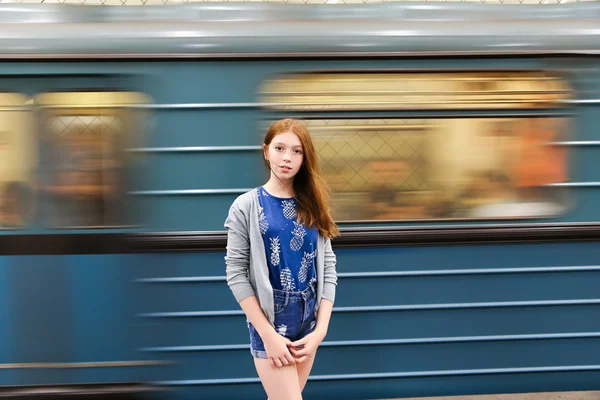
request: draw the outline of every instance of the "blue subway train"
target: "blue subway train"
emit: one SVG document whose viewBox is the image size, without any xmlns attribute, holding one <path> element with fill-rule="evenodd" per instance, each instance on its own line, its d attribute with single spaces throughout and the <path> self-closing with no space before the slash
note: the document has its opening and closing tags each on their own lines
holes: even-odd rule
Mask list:
<svg viewBox="0 0 600 400">
<path fill-rule="evenodd" d="M 270 123 L 282 117 L 302 118 L 313 135 L 323 175 L 331 190 L 332 211 L 343 233 L 332 242 L 338 261 L 338 292 L 331 325 L 304 393 L 306 398 L 353 399 L 600 389 L 600 179 L 598 173 L 600 132 L 600 3 L 528 6 L 457 3 L 390 3 L 355 5 L 303 5 L 256 3 L 213 3 L 134 7 L 1 4 L 0 12 L 0 393 L 13 396 L 152 397 L 175 399 L 265 398 L 249 352 L 245 318 L 225 283 L 225 217 L 234 198 L 266 181 L 260 142 Z"/>
</svg>

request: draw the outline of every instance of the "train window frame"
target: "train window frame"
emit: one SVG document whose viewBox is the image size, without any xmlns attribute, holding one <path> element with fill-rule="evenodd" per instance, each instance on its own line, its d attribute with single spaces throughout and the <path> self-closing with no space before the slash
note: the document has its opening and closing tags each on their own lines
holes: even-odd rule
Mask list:
<svg viewBox="0 0 600 400">
<path fill-rule="evenodd" d="M 348 121 L 376 119 L 395 120 L 434 120 L 438 118 L 446 120 L 469 119 L 508 120 L 520 119 L 528 123 L 536 119 L 558 119 L 562 126 L 556 134 L 570 137 L 574 132 L 573 123 L 569 113 L 564 112 L 565 105 L 574 95 L 574 91 L 569 81 L 560 71 L 544 70 L 511 70 L 483 69 L 444 70 L 440 69 L 419 71 L 397 69 L 325 70 L 279 72 L 263 79 L 257 87 L 257 97 L 263 111 L 267 113 L 262 115 L 259 124 L 260 133 L 277 119 L 289 116 L 306 121 L 312 134 L 311 123 L 328 120 L 333 121 Z M 542 81 L 549 79 L 553 82 L 552 91 L 522 91 L 514 100 L 498 104 L 490 101 L 483 107 L 465 106 L 474 102 L 465 101 L 454 107 L 445 107 L 440 103 L 426 101 L 421 104 L 385 104 L 381 107 L 360 103 L 354 106 L 328 106 L 323 102 L 315 108 L 305 101 L 286 101 L 284 89 L 279 91 L 279 98 L 265 94 L 265 87 L 272 88 L 277 80 L 296 78 L 296 86 L 306 78 L 340 76 L 346 75 L 358 76 L 379 75 L 393 76 L 401 79 L 403 75 L 421 76 L 423 82 L 426 77 L 433 75 L 444 76 L 450 75 L 484 77 L 502 76 L 507 73 L 511 78 L 524 79 L 532 77 Z M 360 218 L 336 218 L 336 222 L 343 225 L 362 224 L 450 222 L 503 221 L 556 219 L 563 216 L 573 208 L 574 199 L 568 188 L 559 186 L 550 190 L 560 191 L 559 200 L 543 195 L 535 200 L 554 206 L 555 210 L 535 215 L 504 215 L 419 217 L 370 219 Z M 564 170 L 564 182 L 568 181 L 571 173 L 570 169 L 571 153 L 564 148 L 564 158 L 561 166 Z M 527 204 L 527 199 L 516 197 L 515 204 Z M 552 143 L 544 142 L 544 144 L 561 147 L 563 139 Z M 333 207 L 336 201 L 334 190 L 331 190 Z M 474 79 L 476 84 L 481 84 L 486 79 Z M 489 115 L 478 115 L 477 111 L 487 111 Z M 323 168 L 323 158 L 319 154 L 321 170 Z M 317 93 L 327 98 L 327 91 Z M 545 95 L 536 101 L 536 94 Z M 504 93 L 510 97 L 511 93 Z"/>
<path fill-rule="evenodd" d="M 87 120 L 110 116 L 120 119 L 122 125 L 113 144 L 115 148 L 108 154 L 116 158 L 121 157 L 117 175 L 120 182 L 116 186 L 118 199 L 114 201 L 110 212 L 115 215 L 120 215 L 114 223 L 100 224 L 60 223 L 61 219 L 52 215 L 45 215 L 44 226 L 54 230 L 105 230 L 134 228 L 140 226 L 131 215 L 133 198 L 130 194 L 132 187 L 132 163 L 133 155 L 129 150 L 138 147 L 148 133 L 145 125 L 147 106 L 152 101 L 146 93 L 137 91 L 105 90 L 88 89 L 90 90 L 74 90 L 50 91 L 37 93 L 33 98 L 37 113 L 39 142 L 41 147 L 48 144 L 53 150 L 46 150 L 51 170 L 39 179 L 45 184 L 50 184 L 56 180 L 57 156 L 49 155 L 60 147 L 52 143 L 52 133 L 48 123 L 54 118 L 67 118 L 80 119 L 84 116 Z M 107 206 L 106 193 L 102 193 L 102 218 L 107 219 Z M 46 207 L 51 210 L 55 208 L 56 199 L 49 193 Z M 99 152 L 104 156 L 104 148 Z M 101 172 L 103 180 L 105 170 Z M 121 210 L 115 212 L 120 206 Z M 137 125 L 138 131 L 134 130 Z"/>
<path fill-rule="evenodd" d="M 4 218 L 3 211 L 0 220 L 0 231 L 15 231 L 31 229 L 35 224 L 38 211 L 38 203 L 36 183 L 36 174 L 39 162 L 39 154 L 37 146 L 37 136 L 35 126 L 32 120 L 31 98 L 25 94 L 13 91 L 1 91 L 0 96 L 0 112 L 11 112 L 18 116 L 13 128 L 0 133 L 9 132 L 9 138 L 6 151 L 10 158 L 25 159 L 24 168 L 18 168 L 18 172 L 12 171 L 13 175 L 21 175 L 22 179 L 16 178 L 7 182 L 21 185 L 11 187 L 18 191 L 17 195 L 26 196 L 29 209 L 25 211 L 19 211 L 22 224 L 15 226 L 7 226 L 2 222 Z M 4 202 L 0 198 L 0 208 L 4 209 Z M 13 153 L 11 147 L 16 147 L 17 152 Z"/>
</svg>

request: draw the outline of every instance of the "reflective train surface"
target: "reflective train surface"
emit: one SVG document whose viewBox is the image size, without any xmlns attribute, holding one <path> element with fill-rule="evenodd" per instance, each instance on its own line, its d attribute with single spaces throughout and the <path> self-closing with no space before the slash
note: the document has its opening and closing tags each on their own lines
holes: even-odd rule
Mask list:
<svg viewBox="0 0 600 400">
<path fill-rule="evenodd" d="M 226 237 L 223 225 L 230 203 L 240 194 L 266 181 L 259 144 L 270 122 L 288 116 L 304 119 L 313 135 L 342 235 L 332 243 L 338 259 L 338 292 L 331 325 L 305 392 L 306 398 L 353 399 L 600 389 L 600 87 L 600 3 L 524 6 L 453 3 L 392 3 L 325 6 L 255 3 L 208 3 L 170 6 L 112 7 L 0 4 L 0 393 L 150 396 L 173 399 L 265 398 L 251 359 L 244 315 L 226 285 L 224 260 Z"/>
</svg>

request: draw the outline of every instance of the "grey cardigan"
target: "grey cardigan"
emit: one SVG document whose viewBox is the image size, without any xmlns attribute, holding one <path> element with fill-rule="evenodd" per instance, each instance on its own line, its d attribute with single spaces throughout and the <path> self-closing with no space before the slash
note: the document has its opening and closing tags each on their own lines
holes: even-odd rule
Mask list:
<svg viewBox="0 0 600 400">
<path fill-rule="evenodd" d="M 224 225 L 228 232 L 227 249 L 225 258 L 227 283 L 238 303 L 250 296 L 254 295 L 270 323 L 274 326 L 274 310 L 273 291 L 269 278 L 269 271 L 263 239 L 259 227 L 259 203 L 257 190 L 254 189 L 239 196 L 230 207 L 229 213 Z M 334 302 L 337 284 L 336 257 L 332 250 L 330 239 L 318 234 L 316 265 L 317 279 L 317 289 L 316 314 L 321 300 L 323 298 Z"/>
</svg>

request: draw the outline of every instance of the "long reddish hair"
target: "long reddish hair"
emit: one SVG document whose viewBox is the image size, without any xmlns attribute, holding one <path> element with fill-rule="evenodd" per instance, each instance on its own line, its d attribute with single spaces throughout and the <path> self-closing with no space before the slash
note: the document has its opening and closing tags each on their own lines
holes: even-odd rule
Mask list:
<svg viewBox="0 0 600 400">
<path fill-rule="evenodd" d="M 318 162 L 318 158 L 310 135 L 305 125 L 298 120 L 290 119 L 283 119 L 274 123 L 265 135 L 264 142 L 265 147 L 269 146 L 275 136 L 282 133 L 292 132 L 299 138 L 303 149 L 303 162 L 293 181 L 293 187 L 298 205 L 297 210 L 298 220 L 311 228 L 316 226 L 322 236 L 332 238 L 339 235 L 339 231 L 330 213 L 329 203 L 330 197 L 327 187 L 322 177 Z M 268 171 L 271 171 L 269 160 L 265 159 L 265 165 Z"/>
</svg>

